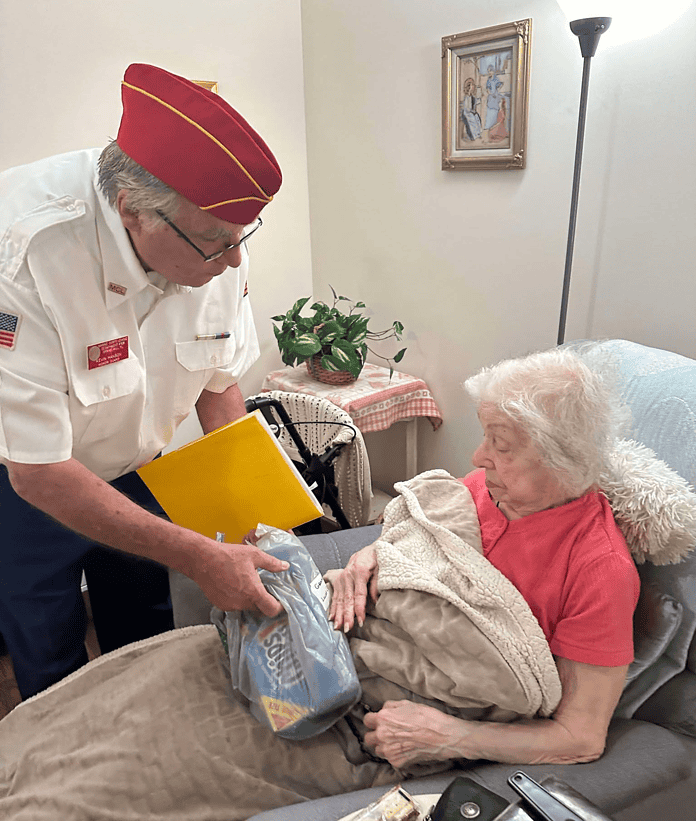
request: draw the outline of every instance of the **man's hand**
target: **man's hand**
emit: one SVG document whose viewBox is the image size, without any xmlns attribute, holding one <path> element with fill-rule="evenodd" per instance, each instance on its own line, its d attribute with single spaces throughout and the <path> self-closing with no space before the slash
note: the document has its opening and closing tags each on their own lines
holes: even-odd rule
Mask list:
<svg viewBox="0 0 696 821">
<path fill-rule="evenodd" d="M 375 545 L 369 545 L 352 555 L 345 569 L 328 571 L 325 577 L 333 589 L 329 617 L 336 629 L 343 629 L 346 633 L 351 629 L 356 619 L 361 627 L 364 622 L 368 592 L 373 601 L 377 600 L 378 569 Z"/>
<path fill-rule="evenodd" d="M 281 572 L 289 567 L 288 563 L 270 555 L 256 547 L 248 544 L 230 544 L 213 542 L 214 548 L 191 574 L 191 578 L 196 582 L 210 601 L 217 607 L 224 611 L 243 610 L 257 610 L 267 616 L 277 616 L 282 610 L 282 605 L 263 587 L 256 568 L 262 568 L 272 572 Z"/>
</svg>

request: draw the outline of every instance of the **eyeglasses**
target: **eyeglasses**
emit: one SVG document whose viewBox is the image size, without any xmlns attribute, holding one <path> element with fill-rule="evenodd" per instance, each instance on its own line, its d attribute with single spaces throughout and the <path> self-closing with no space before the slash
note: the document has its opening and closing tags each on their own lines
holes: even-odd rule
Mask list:
<svg viewBox="0 0 696 821">
<path fill-rule="evenodd" d="M 238 247 L 247 241 L 250 236 L 262 226 L 262 219 L 258 217 L 252 229 L 242 237 L 240 241 L 226 246 L 223 250 L 207 256 L 187 235 L 182 231 L 160 210 L 156 209 L 158 216 L 166 223 L 183 239 L 192 247 L 193 247 L 206 263 L 220 258 L 225 253 L 230 250 Z"/>
</svg>

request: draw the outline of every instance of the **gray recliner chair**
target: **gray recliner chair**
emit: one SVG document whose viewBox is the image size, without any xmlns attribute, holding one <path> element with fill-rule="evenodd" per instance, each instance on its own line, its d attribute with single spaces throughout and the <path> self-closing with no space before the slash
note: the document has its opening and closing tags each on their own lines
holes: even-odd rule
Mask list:
<svg viewBox="0 0 696 821">
<path fill-rule="evenodd" d="M 412 795 L 441 793 L 457 774 L 464 774 L 512 801 L 517 797 L 506 781 L 514 771 L 521 769 L 538 781 L 549 775 L 556 775 L 618 821 L 643 821 L 647 819 L 683 821 L 696 800 L 696 550 L 678 565 L 638 565 L 644 591 L 651 590 L 649 606 L 641 609 L 636 621 L 636 655 L 632 680 L 626 688 L 610 726 L 606 751 L 599 760 L 586 764 L 513 766 L 481 761 L 436 776 L 406 780 L 403 785 Z M 634 415 L 630 436 L 648 447 L 692 485 L 696 487 L 696 361 L 665 351 L 622 340 L 611 340 L 601 344 L 616 357 L 624 383 L 624 396 Z M 305 802 L 258 814 L 250 821 L 335 821 L 375 800 L 387 790 L 375 788 Z M 380 533 L 379 525 L 302 538 L 322 572 L 344 565 L 354 551 L 374 541 Z M 194 583 L 179 574 L 171 574 L 172 592 L 176 626 L 209 622 L 210 606 Z"/>
</svg>

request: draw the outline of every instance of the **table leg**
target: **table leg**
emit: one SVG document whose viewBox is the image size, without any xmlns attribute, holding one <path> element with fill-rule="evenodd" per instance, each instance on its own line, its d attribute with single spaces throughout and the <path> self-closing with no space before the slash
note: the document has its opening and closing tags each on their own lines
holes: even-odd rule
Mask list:
<svg viewBox="0 0 696 821">
<path fill-rule="evenodd" d="M 417 431 L 418 419 L 415 417 L 410 419 L 404 420 L 406 424 L 406 465 L 407 479 L 410 479 L 417 475 Z"/>
</svg>

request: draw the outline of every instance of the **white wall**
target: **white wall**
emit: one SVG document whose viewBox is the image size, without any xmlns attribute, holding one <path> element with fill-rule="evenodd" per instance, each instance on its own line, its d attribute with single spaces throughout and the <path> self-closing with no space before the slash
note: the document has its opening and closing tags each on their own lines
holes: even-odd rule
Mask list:
<svg viewBox="0 0 696 821">
<path fill-rule="evenodd" d="M 259 388 L 263 374 L 280 363 L 268 317 L 286 310 L 299 295 L 329 298 L 328 283 L 373 307 L 377 323 L 400 319 L 410 333 L 403 369 L 426 379 L 446 416 L 438 432 L 420 422 L 420 466 L 464 472 L 479 435 L 475 419 L 459 384 L 479 366 L 556 343 L 582 63 L 577 42 L 554 0 L 430 0 L 203 0 L 191 5 L 157 0 L 125 0 L 117 4 L 73 0 L 0 4 L 0 168 L 74 148 L 101 144 L 116 133 L 120 111 L 120 80 L 128 62 L 151 62 L 194 79 L 217 79 L 221 93 L 261 132 L 278 157 L 286 178 L 281 193 L 266 211 L 263 237 L 254 238 L 251 288 L 262 347 L 261 360 L 241 385 L 247 395 Z M 693 272 L 695 141 L 696 13 L 693 5 L 681 20 L 653 38 L 611 50 L 601 45 L 593 62 L 576 249 L 567 337 L 618 336 L 696 356 L 692 317 L 696 296 Z M 532 66 L 527 168 L 523 171 L 441 171 L 440 166 L 440 41 L 443 36 L 529 17 L 533 19 Z M 403 429 L 367 436 L 374 470 L 383 487 L 404 476 Z M 181 439 L 198 434 L 188 420 Z"/>
<path fill-rule="evenodd" d="M 121 110 L 120 83 L 127 64 L 146 61 L 194 80 L 217 80 L 220 92 L 262 135 L 278 158 L 285 181 L 273 203 L 264 210 L 264 229 L 253 239 L 250 288 L 263 356 L 241 383 L 246 395 L 259 389 L 264 374 L 278 363 L 269 317 L 280 312 L 301 293 L 311 292 L 311 272 L 300 14 L 299 0 L 255 0 L 251 3 L 234 0 L 198 0 L 194 3 L 174 3 L 161 0 L 122 0 L 118 4 L 78 0 L 6 2 L 0 8 L 0 169 L 78 148 L 103 145 L 117 133 Z M 179 430 L 175 445 L 201 433 L 194 413 Z"/>
<path fill-rule="evenodd" d="M 409 349 L 401 368 L 426 379 L 444 413 L 445 423 L 437 433 L 420 421 L 420 469 L 443 467 L 460 476 L 466 469 L 480 434 L 460 384 L 467 375 L 504 357 L 552 346 L 556 343 L 568 223 L 582 66 L 579 44 L 554 0 L 433 1 L 428 3 L 399 0 L 302 0 L 314 297 L 328 298 L 328 285 L 373 307 L 378 322 L 400 319 L 410 332 Z M 566 338 L 618 336 L 696 356 L 693 316 L 696 294 L 693 266 L 695 165 L 694 160 L 695 11 L 693 4 L 683 19 L 649 40 L 599 52 L 593 59 L 574 267 Z M 444 171 L 440 169 L 441 124 L 441 37 L 529 17 L 533 22 L 528 164 L 524 171 Z M 374 473 L 384 487 L 404 476 L 402 429 L 367 436 Z"/>
</svg>

